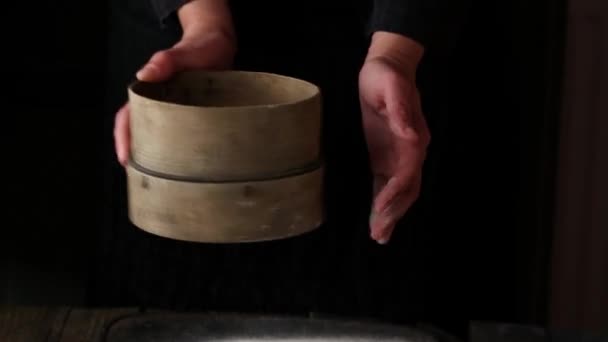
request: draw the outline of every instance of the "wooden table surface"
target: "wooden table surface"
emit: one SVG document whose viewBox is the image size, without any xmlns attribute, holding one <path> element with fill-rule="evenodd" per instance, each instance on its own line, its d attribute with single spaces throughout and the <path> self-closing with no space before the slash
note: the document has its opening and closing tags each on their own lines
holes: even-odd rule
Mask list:
<svg viewBox="0 0 608 342">
<path fill-rule="evenodd" d="M 42 308 L 36 307 L 9 307 L 0 309 L 0 341 L 5 342 L 78 342 L 82 341 L 93 342 L 102 341 L 107 328 L 115 321 L 128 316 L 137 315 L 139 312 L 137 308 L 83 309 L 78 308 L 62 307 Z"/>
</svg>

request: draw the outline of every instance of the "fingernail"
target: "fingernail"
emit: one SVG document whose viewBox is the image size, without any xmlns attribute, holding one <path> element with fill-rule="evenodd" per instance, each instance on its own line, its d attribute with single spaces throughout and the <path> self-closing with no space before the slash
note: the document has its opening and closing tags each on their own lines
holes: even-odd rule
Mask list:
<svg viewBox="0 0 608 342">
<path fill-rule="evenodd" d="M 389 241 L 389 239 L 387 238 L 382 238 L 377 240 L 378 244 L 382 245 L 386 245 Z"/>
<path fill-rule="evenodd" d="M 145 78 L 146 74 L 146 68 L 144 67 L 143 69 L 139 70 L 136 74 L 137 79 L 141 80 Z"/>
<path fill-rule="evenodd" d="M 145 66 L 142 69 L 137 72 L 136 77 L 141 80 L 144 80 L 151 77 L 159 69 L 153 64 L 149 64 Z"/>
</svg>

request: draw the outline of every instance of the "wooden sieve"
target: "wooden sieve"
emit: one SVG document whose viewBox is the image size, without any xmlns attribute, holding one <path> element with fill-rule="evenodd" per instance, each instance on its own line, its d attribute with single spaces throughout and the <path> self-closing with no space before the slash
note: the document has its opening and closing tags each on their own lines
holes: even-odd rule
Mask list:
<svg viewBox="0 0 608 342">
<path fill-rule="evenodd" d="M 158 83 L 134 82 L 128 89 L 130 106 L 131 160 L 127 168 L 130 219 L 138 227 L 153 234 L 174 239 L 201 242 L 246 242 L 279 239 L 302 234 L 319 227 L 323 219 L 323 171 L 320 153 L 321 127 L 321 99 L 318 87 L 305 81 L 277 74 L 242 71 L 195 71 L 181 72 L 169 81 Z"/>
</svg>

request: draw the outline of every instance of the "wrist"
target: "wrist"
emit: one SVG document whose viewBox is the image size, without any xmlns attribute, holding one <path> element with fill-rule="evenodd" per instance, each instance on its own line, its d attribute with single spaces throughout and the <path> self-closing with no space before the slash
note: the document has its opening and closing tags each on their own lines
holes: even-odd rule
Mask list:
<svg viewBox="0 0 608 342">
<path fill-rule="evenodd" d="M 378 31 L 373 34 L 366 58 L 366 61 L 379 59 L 388 61 L 404 72 L 411 75 L 415 75 L 419 64 L 424 54 L 424 47 L 416 41 L 403 35 L 384 31 Z"/>
<path fill-rule="evenodd" d="M 209 37 L 215 39 L 221 39 L 227 41 L 232 45 L 236 45 L 236 36 L 233 25 L 230 11 L 226 0 L 189 0 L 177 11 L 183 33 L 182 40 L 199 39 L 202 37 Z"/>
</svg>

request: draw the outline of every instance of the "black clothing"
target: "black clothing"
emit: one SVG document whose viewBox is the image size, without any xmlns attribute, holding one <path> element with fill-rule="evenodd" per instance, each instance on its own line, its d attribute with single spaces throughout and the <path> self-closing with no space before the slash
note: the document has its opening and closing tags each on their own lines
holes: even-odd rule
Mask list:
<svg viewBox="0 0 608 342">
<path fill-rule="evenodd" d="M 444 0 L 374 0 L 367 26 L 367 33 L 371 34 L 375 31 L 385 31 L 402 34 L 419 42 L 428 48 L 443 50 L 452 46 L 459 32 L 471 0 L 460 0 L 456 1 Z M 176 10 L 189 0 L 150 0 L 160 26 L 164 28 L 168 26 L 168 22 L 176 20 L 175 16 Z M 277 8 L 274 13 L 280 14 Z"/>
<path fill-rule="evenodd" d="M 418 319 L 429 306 L 425 304 L 425 289 L 424 260 L 428 247 L 425 243 L 426 197 L 425 193 L 401 222 L 387 246 L 379 246 L 369 238 L 368 219 L 371 201 L 371 178 L 360 119 L 357 84 L 358 72 L 368 46 L 368 33 L 371 4 L 364 1 L 232 1 L 231 6 L 239 43 L 234 69 L 274 72 L 304 79 L 319 85 L 323 93 L 324 129 L 324 152 L 326 167 L 326 191 L 327 221 L 317 231 L 298 237 L 279 241 L 240 245 L 197 244 L 160 238 L 139 230 L 128 222 L 124 171 L 117 163 L 112 140 L 112 128 L 115 111 L 126 101 L 126 86 L 154 52 L 169 47 L 179 39 L 180 29 L 174 11 L 184 0 L 112 0 L 107 81 L 108 102 L 105 135 L 107 177 L 103 221 L 99 229 L 98 268 L 92 271 L 90 292 L 91 305 L 134 305 L 178 309 L 297 313 L 321 312 L 354 316 L 364 315 L 402 322 Z M 388 2 L 378 1 L 371 23 L 372 27 L 419 32 L 424 42 L 431 38 L 430 30 L 417 28 L 407 23 L 400 27 L 396 18 L 384 21 L 382 11 L 390 11 L 408 18 L 416 16 L 398 7 L 389 10 Z"/>
</svg>

